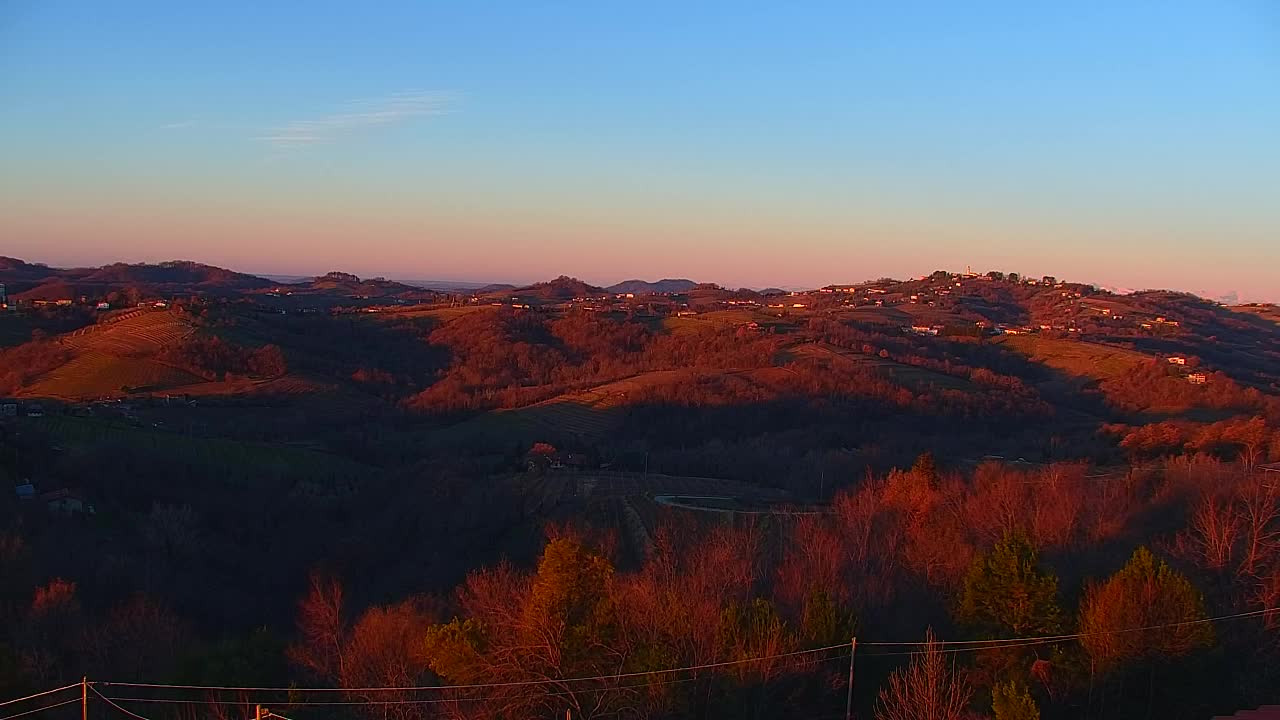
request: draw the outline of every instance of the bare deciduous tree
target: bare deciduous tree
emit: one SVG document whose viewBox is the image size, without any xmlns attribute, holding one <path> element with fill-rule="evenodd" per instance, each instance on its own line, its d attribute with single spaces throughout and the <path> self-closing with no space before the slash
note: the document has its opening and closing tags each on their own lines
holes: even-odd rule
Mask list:
<svg viewBox="0 0 1280 720">
<path fill-rule="evenodd" d="M 888 686 L 880 691 L 875 713 L 877 720 L 958 720 L 963 717 L 974 690 L 962 672 L 952 668 L 930 628 L 922 652 L 914 656 L 908 666 L 894 672 L 890 677 Z"/>
</svg>

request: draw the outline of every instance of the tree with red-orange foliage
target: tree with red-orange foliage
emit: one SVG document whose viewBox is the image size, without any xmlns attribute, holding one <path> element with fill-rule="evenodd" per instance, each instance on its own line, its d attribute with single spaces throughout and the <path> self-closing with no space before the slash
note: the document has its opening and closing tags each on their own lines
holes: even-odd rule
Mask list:
<svg viewBox="0 0 1280 720">
<path fill-rule="evenodd" d="M 522 684 L 503 688 L 486 688 L 483 696 L 473 700 L 477 712 L 526 717 L 556 714 L 568 706 L 575 717 L 590 718 L 613 714 L 634 700 L 635 691 L 620 690 L 621 681 L 603 681 L 598 685 L 566 683 L 567 678 L 615 674 L 628 668 L 628 658 L 617 650 L 617 618 L 612 589 L 614 570 L 609 562 L 569 538 L 558 538 L 547 544 L 534 575 L 527 583 L 517 580 L 509 572 L 487 573 L 475 578 L 459 599 L 469 616 L 431 627 L 426 634 L 426 655 L 433 670 L 451 683 L 509 682 Z"/>
<path fill-rule="evenodd" d="M 404 702 L 411 697 L 403 691 L 361 689 L 375 687 L 400 688 L 419 685 L 426 681 L 428 666 L 421 639 L 436 617 L 436 610 L 423 598 L 411 597 L 394 605 L 369 607 L 352 623 L 347 623 L 343 585 L 335 578 L 315 570 L 309 577 L 307 593 L 298 604 L 298 641 L 286 650 L 290 660 L 316 678 L 349 689 L 351 698 L 372 704 L 366 709 L 375 717 L 409 719 L 425 717 L 426 707 Z"/>
<path fill-rule="evenodd" d="M 1080 612 L 1081 642 L 1100 669 L 1115 669 L 1127 663 L 1180 657 L 1213 644 L 1214 634 L 1210 624 L 1198 623 L 1206 618 L 1203 598 L 1187 579 L 1143 547 L 1139 547 L 1126 565 L 1106 581 L 1087 588 Z M 1155 628 L 1150 630 L 1134 631 L 1138 628 Z"/>
<path fill-rule="evenodd" d="M 283 352 L 277 345 L 267 344 L 256 349 L 249 355 L 246 365 L 251 374 L 264 377 L 278 377 L 288 373 L 288 365 Z"/>
<path fill-rule="evenodd" d="M 70 350 L 62 344 L 47 340 L 37 339 L 14 347 L 0 350 L 0 394 L 10 394 L 30 383 L 41 375 L 67 362 L 71 357 Z"/>
<path fill-rule="evenodd" d="M 26 676 L 40 683 L 65 682 L 78 676 L 75 670 L 82 667 L 80 642 L 85 622 L 85 615 L 77 594 L 77 583 L 56 578 L 35 589 L 32 600 L 18 633 L 19 658 Z"/>
<path fill-rule="evenodd" d="M 307 594 L 299 601 L 297 619 L 299 641 L 288 648 L 288 655 L 293 662 L 318 678 L 332 681 L 344 677 L 346 670 L 346 639 L 347 626 L 344 603 L 344 588 L 336 578 L 318 571 L 313 571 L 309 576 Z"/>
<path fill-rule="evenodd" d="M 410 598 L 388 606 L 374 606 L 365 611 L 350 629 L 343 651 L 345 659 L 341 682 L 343 687 L 352 688 L 386 687 L 401 688 L 420 685 L 428 680 L 428 661 L 423 639 L 432 623 L 438 620 L 433 604 L 421 598 Z M 400 690 L 351 690 L 350 696 L 373 704 L 367 711 L 375 717 L 407 720 L 429 716 L 428 707 L 407 702 L 415 697 L 411 692 Z"/>
</svg>

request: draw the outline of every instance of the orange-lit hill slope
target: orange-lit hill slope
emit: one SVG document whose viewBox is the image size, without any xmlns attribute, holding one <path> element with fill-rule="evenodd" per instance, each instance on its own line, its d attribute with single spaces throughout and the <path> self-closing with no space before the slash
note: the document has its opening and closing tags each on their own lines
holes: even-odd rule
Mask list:
<svg viewBox="0 0 1280 720">
<path fill-rule="evenodd" d="M 20 393 L 25 396 L 50 397 L 72 400 L 117 395 L 139 390 L 154 391 L 201 383 L 202 379 L 188 372 L 155 360 L 154 355 L 167 345 L 179 342 L 196 331 L 194 325 L 177 313 L 137 309 L 120 315 L 108 321 L 63 335 L 59 339 L 73 354 L 69 361 L 40 377 Z"/>
</svg>

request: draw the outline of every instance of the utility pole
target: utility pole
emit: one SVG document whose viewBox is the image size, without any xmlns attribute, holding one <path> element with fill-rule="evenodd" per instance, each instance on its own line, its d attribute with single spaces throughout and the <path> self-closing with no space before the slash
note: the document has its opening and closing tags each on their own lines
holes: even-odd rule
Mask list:
<svg viewBox="0 0 1280 720">
<path fill-rule="evenodd" d="M 264 720 L 265 717 L 263 707 L 258 703 L 255 707 L 255 720 Z"/>
<path fill-rule="evenodd" d="M 850 645 L 851 651 L 849 670 L 848 685 L 846 705 L 846 720 L 852 720 L 852 702 L 854 683 L 854 675 L 856 648 L 856 636 L 852 636 Z"/>
<path fill-rule="evenodd" d="M 82 676 L 82 682 L 81 686 L 82 692 L 82 720 L 87 720 L 88 716 L 87 705 L 88 699 L 87 690 L 88 692 L 87 676 Z"/>
</svg>

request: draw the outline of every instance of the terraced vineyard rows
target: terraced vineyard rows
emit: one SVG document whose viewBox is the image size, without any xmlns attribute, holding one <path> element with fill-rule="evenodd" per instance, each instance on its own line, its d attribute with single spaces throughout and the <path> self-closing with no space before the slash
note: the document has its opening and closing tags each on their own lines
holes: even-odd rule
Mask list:
<svg viewBox="0 0 1280 720">
<path fill-rule="evenodd" d="M 133 355 L 154 352 L 168 345 L 179 341 L 193 333 L 195 329 L 193 325 L 174 314 L 166 312 L 136 311 L 113 321 L 109 324 L 84 328 L 64 338 L 63 342 L 71 347 L 90 349 L 118 355 Z"/>
<path fill-rule="evenodd" d="M 196 327 L 177 313 L 149 310 L 134 310 L 114 317 L 102 324 L 86 327 L 60 337 L 59 341 L 72 350 L 73 356 L 69 361 L 42 376 L 22 391 L 21 395 L 62 398 L 70 400 L 101 397 L 139 389 L 159 390 L 204 382 L 199 376 L 146 357 L 193 334 Z"/>
<path fill-rule="evenodd" d="M 150 360 L 118 356 L 97 351 L 87 351 L 47 374 L 25 390 L 23 395 L 72 399 L 114 394 L 124 389 L 165 388 L 201 382 L 201 378 L 180 369 Z"/>
</svg>

